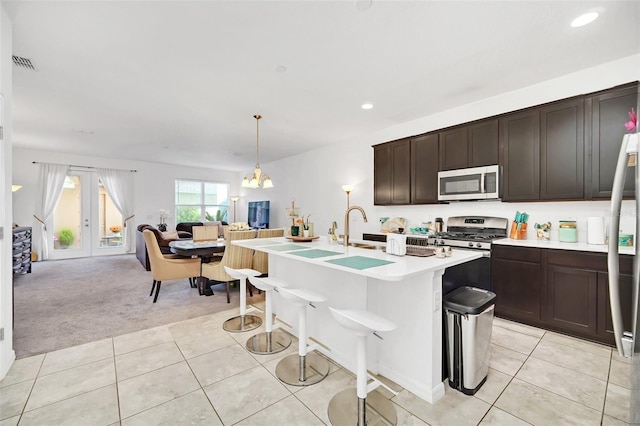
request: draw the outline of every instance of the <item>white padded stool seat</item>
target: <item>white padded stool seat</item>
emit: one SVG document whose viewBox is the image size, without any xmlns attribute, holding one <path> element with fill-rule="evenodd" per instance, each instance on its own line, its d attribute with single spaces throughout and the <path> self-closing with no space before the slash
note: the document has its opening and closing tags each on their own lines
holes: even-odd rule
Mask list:
<svg viewBox="0 0 640 426">
<path fill-rule="evenodd" d="M 291 338 L 288 334 L 275 330 L 279 325 L 273 326 L 272 296 L 274 290 L 285 287 L 289 284 L 281 279 L 266 277 L 252 277 L 251 282 L 254 286 L 265 293 L 265 309 L 264 313 L 265 323 L 265 332 L 258 333 L 247 340 L 246 345 L 247 350 L 255 354 L 264 355 L 278 353 L 288 348 L 291 343 Z"/>
<path fill-rule="evenodd" d="M 307 345 L 307 308 L 310 306 L 315 308 L 314 303 L 324 302 L 328 299 L 321 294 L 308 289 L 279 287 L 278 292 L 283 299 L 297 307 L 298 311 L 298 354 L 292 354 L 282 359 L 276 366 L 276 375 L 279 380 L 287 384 L 294 386 L 309 386 L 321 381 L 329 374 L 329 362 L 324 358 L 313 351 L 309 351 Z"/>
<path fill-rule="evenodd" d="M 368 384 L 366 345 L 367 336 L 376 332 L 388 332 L 396 329 L 397 325 L 389 320 L 366 310 L 346 310 L 329 307 L 330 312 L 339 324 L 357 336 L 356 389 L 351 388 L 345 389 L 334 396 L 330 401 L 328 408 L 329 420 L 333 426 L 365 426 L 369 424 L 397 425 L 397 414 L 391 401 L 377 392 L 370 392 L 383 383 L 375 379 L 372 386 Z"/>
<path fill-rule="evenodd" d="M 249 277 L 255 277 L 261 275 L 262 273 L 258 271 L 251 269 L 244 268 L 242 269 L 234 269 L 224 265 L 225 272 L 233 278 L 236 279 L 241 279 Z"/>
<path fill-rule="evenodd" d="M 327 300 L 324 296 L 316 292 L 307 289 L 293 288 L 280 288 L 279 292 L 282 297 L 292 303 L 292 304 L 305 306 L 310 303 L 316 303 L 323 302 Z"/>
<path fill-rule="evenodd" d="M 253 315 L 247 315 L 246 300 L 246 281 L 247 277 L 254 277 L 262 274 L 261 272 L 251 269 L 244 268 L 242 269 L 236 269 L 224 266 L 225 272 L 231 277 L 240 281 L 240 315 L 229 319 L 223 324 L 223 329 L 230 332 L 242 332 L 252 330 L 262 325 L 262 320 L 260 317 Z M 250 310 L 254 310 L 253 306 Z"/>
<path fill-rule="evenodd" d="M 366 335 L 376 331 L 386 332 L 391 331 L 397 328 L 396 324 L 380 316 L 368 311 L 360 310 L 339 310 L 332 307 L 329 307 L 330 312 L 339 324 L 359 335 Z"/>
<path fill-rule="evenodd" d="M 253 277 L 251 283 L 257 288 L 262 291 L 274 290 L 272 289 L 287 287 L 288 283 L 282 280 L 276 278 L 266 277 Z"/>
</svg>

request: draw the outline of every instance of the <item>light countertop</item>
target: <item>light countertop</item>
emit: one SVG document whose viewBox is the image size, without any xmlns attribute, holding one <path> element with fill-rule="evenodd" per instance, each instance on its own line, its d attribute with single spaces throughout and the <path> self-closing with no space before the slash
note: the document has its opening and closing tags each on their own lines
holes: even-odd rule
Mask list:
<svg viewBox="0 0 640 426">
<path fill-rule="evenodd" d="M 548 240 L 540 240 L 534 239 L 518 240 L 507 238 L 492 241 L 492 244 L 501 245 L 527 247 L 549 249 L 555 249 L 605 253 L 608 253 L 608 245 L 599 245 L 589 244 L 582 242 L 571 243 Z M 634 255 L 635 251 L 634 247 L 619 247 L 619 254 Z"/>
<path fill-rule="evenodd" d="M 434 257 L 398 256 L 387 254 L 381 250 L 376 250 L 353 247 L 346 248 L 342 245 L 329 243 L 325 237 L 309 242 L 293 242 L 283 237 L 278 238 L 270 238 L 243 240 L 233 240 L 232 244 L 295 260 L 359 275 L 387 281 L 398 281 L 421 274 L 432 272 L 463 263 L 482 257 L 482 253 L 478 251 L 458 250 L 454 248 L 450 257 L 440 258 Z M 326 261 L 348 258 L 355 256 L 366 257 L 365 261 L 375 259 L 392 262 L 384 265 L 360 269 L 331 263 Z M 312 249 L 329 251 L 335 253 L 317 258 L 305 257 L 304 252 Z"/>
</svg>

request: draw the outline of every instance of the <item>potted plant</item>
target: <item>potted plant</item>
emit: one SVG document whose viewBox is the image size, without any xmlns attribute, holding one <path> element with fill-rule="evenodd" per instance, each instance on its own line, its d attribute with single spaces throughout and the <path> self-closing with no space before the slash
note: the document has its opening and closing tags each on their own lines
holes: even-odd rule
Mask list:
<svg viewBox="0 0 640 426">
<path fill-rule="evenodd" d="M 169 216 L 169 212 L 168 210 L 160 209 L 159 212 L 160 219 L 160 223 L 157 226 L 158 230 L 165 232 L 167 229 L 166 220 Z"/>
<path fill-rule="evenodd" d="M 69 228 L 63 228 L 59 233 L 58 237 L 61 247 L 65 247 L 65 248 L 73 244 L 75 237 L 73 231 Z"/>
</svg>

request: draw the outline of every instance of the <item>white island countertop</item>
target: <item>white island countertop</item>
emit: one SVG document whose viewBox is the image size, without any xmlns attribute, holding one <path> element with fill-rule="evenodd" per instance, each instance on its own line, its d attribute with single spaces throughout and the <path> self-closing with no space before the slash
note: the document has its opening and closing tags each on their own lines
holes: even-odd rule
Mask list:
<svg viewBox="0 0 640 426">
<path fill-rule="evenodd" d="M 325 236 L 310 242 L 294 242 L 281 237 L 231 241 L 232 244 L 269 254 L 269 275 L 294 288 L 308 289 L 323 295 L 324 301 L 307 310 L 308 318 L 305 322 L 309 334 L 318 344 L 317 350 L 341 365 L 355 372 L 356 348 L 352 333 L 337 323 L 328 308 L 366 310 L 395 323 L 398 327 L 391 332 L 383 333 L 384 340 L 368 339 L 367 369 L 383 376 L 430 403 L 434 403 L 444 395 L 442 371 L 443 307 L 442 278 L 447 268 L 482 258 L 482 252 L 454 248 L 450 257 L 438 258 L 434 256 L 422 257 L 389 255 L 379 248 L 373 249 L 351 247 L 330 243 Z M 275 310 L 284 330 L 298 336 L 298 307 L 292 305 L 275 293 L 273 299 Z"/>
<path fill-rule="evenodd" d="M 451 257 L 439 258 L 432 256 L 424 257 L 391 255 L 379 249 L 370 249 L 354 247 L 347 247 L 329 242 L 323 237 L 311 242 L 293 242 L 283 237 L 277 238 L 251 239 L 247 240 L 233 240 L 232 244 L 259 250 L 268 253 L 363 276 L 388 281 L 399 281 L 428 272 L 440 270 L 482 257 L 482 253 L 478 251 L 463 250 L 453 249 Z M 333 262 L 343 261 L 351 265 L 344 266 Z M 386 263 L 375 267 L 379 261 Z"/>
</svg>

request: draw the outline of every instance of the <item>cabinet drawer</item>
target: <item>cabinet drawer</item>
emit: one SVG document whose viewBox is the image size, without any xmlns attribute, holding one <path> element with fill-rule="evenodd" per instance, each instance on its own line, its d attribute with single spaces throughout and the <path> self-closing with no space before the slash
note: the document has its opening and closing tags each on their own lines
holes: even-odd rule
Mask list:
<svg viewBox="0 0 640 426">
<path fill-rule="evenodd" d="M 608 270 L 607 259 L 607 254 L 603 253 L 592 253 L 579 251 L 559 250 L 549 249 L 547 252 L 547 260 L 548 264 L 579 268 L 594 271 L 601 271 L 605 272 Z M 619 257 L 620 272 L 623 274 L 632 274 L 633 260 L 633 256 L 623 255 Z"/>
<path fill-rule="evenodd" d="M 496 258 L 510 260 L 521 261 L 535 263 L 541 263 L 541 258 L 540 249 L 534 248 L 520 247 L 508 246 L 492 245 L 491 254 L 492 258 Z"/>
</svg>

